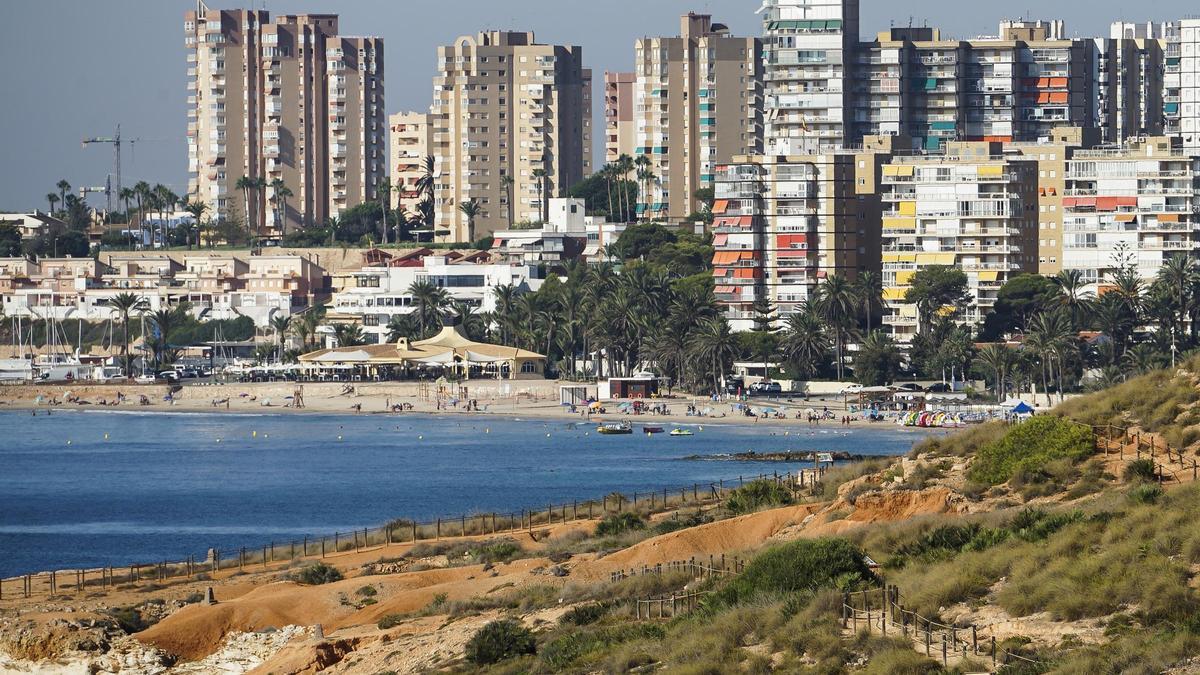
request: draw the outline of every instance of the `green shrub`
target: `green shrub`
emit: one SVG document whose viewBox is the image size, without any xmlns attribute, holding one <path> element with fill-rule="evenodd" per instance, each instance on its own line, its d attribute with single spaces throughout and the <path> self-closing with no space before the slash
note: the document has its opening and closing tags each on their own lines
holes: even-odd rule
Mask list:
<svg viewBox="0 0 1200 675">
<path fill-rule="evenodd" d="M 488 623 L 471 638 L 466 647 L 467 660 L 477 665 L 493 664 L 515 656 L 536 653 L 536 642 L 531 631 L 518 622 L 510 619 L 504 619 Z"/>
<path fill-rule="evenodd" d="M 1019 472 L 1028 474 L 1045 472 L 1048 464 L 1055 460 L 1064 459 L 1078 461 L 1093 453 L 1093 444 L 1090 430 L 1067 420 L 1051 416 L 1039 416 L 1014 427 L 1001 438 L 980 448 L 969 472 L 970 480 L 994 485 L 1006 482 Z"/>
<path fill-rule="evenodd" d="M 377 595 L 377 590 L 373 587 L 375 586 L 367 585 L 356 590 L 356 595 L 366 598 L 370 598 Z"/>
<path fill-rule="evenodd" d="M 1157 473 L 1154 461 L 1151 459 L 1137 459 L 1128 463 L 1123 474 L 1125 481 L 1130 482 L 1157 482 Z"/>
<path fill-rule="evenodd" d="M 404 614 L 387 614 L 378 621 L 377 626 L 380 629 L 388 629 L 396 626 L 403 622 L 406 618 Z"/>
<path fill-rule="evenodd" d="M 606 651 L 618 645 L 637 640 L 661 640 L 667 635 L 663 625 L 646 623 L 639 624 L 627 623 L 616 626 L 611 626 L 593 630 L 577 631 L 564 635 L 553 640 L 544 647 L 539 659 L 556 671 L 565 669 L 585 656 Z"/>
<path fill-rule="evenodd" d="M 659 535 L 690 528 L 713 522 L 713 518 L 705 515 L 699 510 L 688 516 L 681 519 L 677 512 L 674 517 L 663 520 L 654 525 L 652 530 L 655 535 Z"/>
<path fill-rule="evenodd" d="M 592 624 L 600 620 L 608 612 L 612 605 L 604 602 L 597 602 L 576 606 L 567 611 L 560 619 L 560 623 L 567 625 L 583 626 Z"/>
<path fill-rule="evenodd" d="M 608 516 L 598 523 L 596 530 L 596 536 L 611 536 L 620 534 L 627 531 L 640 530 L 646 528 L 646 523 L 642 517 L 634 513 L 627 512 Z"/>
<path fill-rule="evenodd" d="M 747 514 L 765 508 L 787 505 L 793 503 L 794 499 L 790 491 L 775 481 L 763 479 L 750 482 L 732 491 L 725 501 L 726 509 L 735 514 Z"/>
<path fill-rule="evenodd" d="M 875 580 L 875 576 L 865 563 L 863 551 L 847 540 L 835 538 L 822 538 L 809 540 L 799 540 L 771 548 L 755 557 L 746 567 L 743 573 L 717 592 L 714 597 L 718 604 L 736 604 L 758 594 L 773 593 L 788 593 L 832 588 L 844 590 Z"/>
<path fill-rule="evenodd" d="M 322 563 L 317 563 L 304 568 L 293 575 L 293 580 L 300 584 L 309 585 L 320 585 L 339 581 L 343 579 L 343 575 L 335 568 Z"/>
<path fill-rule="evenodd" d="M 1128 494 L 1128 498 L 1135 504 L 1154 504 L 1161 498 L 1164 493 L 1163 489 L 1159 486 L 1155 484 L 1140 484 L 1131 488 Z"/>
</svg>

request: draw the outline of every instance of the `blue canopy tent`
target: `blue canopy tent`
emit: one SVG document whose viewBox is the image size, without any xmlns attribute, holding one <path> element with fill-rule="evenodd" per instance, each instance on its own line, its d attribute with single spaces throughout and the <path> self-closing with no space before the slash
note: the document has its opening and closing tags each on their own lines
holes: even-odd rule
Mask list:
<svg viewBox="0 0 1200 675">
<path fill-rule="evenodd" d="M 1020 401 L 1009 411 L 1017 415 L 1026 415 L 1034 413 L 1034 408 L 1024 401 Z"/>
</svg>

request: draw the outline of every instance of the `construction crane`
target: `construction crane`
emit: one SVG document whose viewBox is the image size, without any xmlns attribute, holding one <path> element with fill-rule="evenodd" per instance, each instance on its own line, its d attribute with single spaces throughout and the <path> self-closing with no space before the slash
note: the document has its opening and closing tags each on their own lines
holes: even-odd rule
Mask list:
<svg viewBox="0 0 1200 675">
<path fill-rule="evenodd" d="M 114 200 L 119 198 L 121 190 L 121 146 L 122 142 L 120 125 L 118 123 L 114 137 L 100 137 L 86 138 L 82 140 L 81 146 L 85 148 L 90 144 L 104 143 L 113 145 L 114 155 L 113 175 L 116 181 L 115 189 L 112 189 L 111 178 L 106 191 L 108 212 L 114 211 Z"/>
</svg>

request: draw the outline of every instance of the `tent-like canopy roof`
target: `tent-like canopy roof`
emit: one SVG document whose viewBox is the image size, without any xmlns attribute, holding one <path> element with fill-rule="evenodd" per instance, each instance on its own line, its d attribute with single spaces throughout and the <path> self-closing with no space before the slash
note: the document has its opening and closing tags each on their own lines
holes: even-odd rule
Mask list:
<svg viewBox="0 0 1200 675">
<path fill-rule="evenodd" d="M 461 362 L 477 364 L 545 360 L 546 356 L 518 348 L 473 341 L 464 334 L 459 326 L 446 326 L 436 335 L 428 339 L 410 343 L 404 340 L 395 343 L 323 349 L 300 356 L 298 361 L 317 365 L 335 363 L 346 363 L 359 365 L 392 366 L 421 364 L 426 365 L 443 365 Z"/>
</svg>

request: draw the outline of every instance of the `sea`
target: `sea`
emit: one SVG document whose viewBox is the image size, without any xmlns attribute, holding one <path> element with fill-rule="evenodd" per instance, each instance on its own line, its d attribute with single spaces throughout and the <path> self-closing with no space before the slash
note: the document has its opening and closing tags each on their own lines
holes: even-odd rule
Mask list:
<svg viewBox="0 0 1200 675">
<path fill-rule="evenodd" d="M 743 452 L 828 451 L 880 456 L 903 454 L 928 434 L 884 424 L 872 428 L 830 426 L 785 428 L 748 424 L 671 424 L 637 418 L 634 435 L 599 435 L 592 424 L 511 416 L 182 413 L 84 410 L 0 412 L 0 577 L 60 569 L 203 558 L 210 547 L 225 551 L 376 526 L 397 518 L 425 520 L 479 512 L 504 512 L 600 497 L 618 491 L 625 495 L 799 469 L 809 465 L 687 458 Z M 695 433 L 685 437 L 641 434 L 642 422 L 666 427 L 684 426 Z"/>
</svg>

